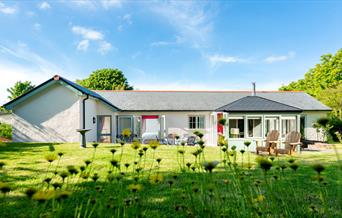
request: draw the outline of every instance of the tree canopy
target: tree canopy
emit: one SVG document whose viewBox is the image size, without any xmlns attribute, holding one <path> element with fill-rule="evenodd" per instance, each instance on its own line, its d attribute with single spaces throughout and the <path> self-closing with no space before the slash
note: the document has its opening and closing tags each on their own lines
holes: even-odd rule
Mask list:
<svg viewBox="0 0 342 218">
<path fill-rule="evenodd" d="M 7 91 L 11 94 L 7 97 L 11 100 L 12 100 L 26 93 L 35 87 L 36 86 L 32 85 L 30 81 L 26 81 L 22 82 L 21 81 L 17 81 L 13 87 L 7 89 Z"/>
<path fill-rule="evenodd" d="M 87 88 L 97 90 L 131 90 L 134 88 L 133 87 L 129 85 L 127 79 L 124 75 L 123 72 L 117 69 L 107 68 L 103 69 L 100 69 L 92 72 L 88 78 L 81 80 L 77 80 L 76 82 L 81 85 Z"/>
<path fill-rule="evenodd" d="M 334 114 L 341 118 L 342 116 L 342 48 L 334 55 L 330 54 L 322 55 L 321 58 L 321 62 L 311 69 L 305 74 L 304 78 L 297 81 L 293 82 L 286 86 L 282 86 L 279 90 L 302 90 L 315 97 L 333 109 Z"/>
</svg>

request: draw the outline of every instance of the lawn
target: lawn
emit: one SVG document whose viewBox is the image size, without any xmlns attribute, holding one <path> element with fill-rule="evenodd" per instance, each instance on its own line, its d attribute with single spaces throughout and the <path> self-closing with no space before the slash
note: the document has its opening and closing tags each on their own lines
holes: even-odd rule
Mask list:
<svg viewBox="0 0 342 218">
<path fill-rule="evenodd" d="M 244 154 L 229 147 L 225 152 L 219 147 L 206 147 L 197 155 L 199 146 L 190 147 L 184 146 L 159 146 L 154 150 L 147 144 L 135 150 L 132 145 L 100 144 L 95 148 L 90 145 L 85 149 L 80 149 L 78 144 L 18 143 L 2 143 L 0 147 L 0 164 L 5 163 L 0 172 L 0 214 L 4 217 L 237 217 L 341 217 L 342 203 L 341 165 L 338 159 L 342 152 L 342 145 L 337 146 L 336 152 L 332 150 L 323 152 L 302 152 L 291 157 L 283 156 L 272 158 L 264 157 L 260 158 L 247 150 Z M 143 151 L 142 147 L 148 147 L 147 152 Z"/>
</svg>

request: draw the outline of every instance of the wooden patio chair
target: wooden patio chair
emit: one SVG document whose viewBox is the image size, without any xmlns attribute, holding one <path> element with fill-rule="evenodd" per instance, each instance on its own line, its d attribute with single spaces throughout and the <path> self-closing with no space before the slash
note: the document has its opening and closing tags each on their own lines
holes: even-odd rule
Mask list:
<svg viewBox="0 0 342 218">
<path fill-rule="evenodd" d="M 260 151 L 264 152 L 268 152 L 270 156 L 272 152 L 277 149 L 277 146 L 279 142 L 279 131 L 275 130 L 273 130 L 268 133 L 266 138 L 262 144 L 265 144 L 265 146 L 259 146 L 257 142 L 256 151 L 256 152 L 258 155 Z"/>
<path fill-rule="evenodd" d="M 275 152 L 276 152 L 276 155 L 281 151 L 290 155 L 292 155 L 293 152 L 295 152 L 295 150 L 298 145 L 302 145 L 301 141 L 301 135 L 300 133 L 296 131 L 292 131 L 286 135 L 285 140 L 286 141 L 282 142 L 284 145 L 285 146 L 284 149 L 277 148 Z"/>
</svg>

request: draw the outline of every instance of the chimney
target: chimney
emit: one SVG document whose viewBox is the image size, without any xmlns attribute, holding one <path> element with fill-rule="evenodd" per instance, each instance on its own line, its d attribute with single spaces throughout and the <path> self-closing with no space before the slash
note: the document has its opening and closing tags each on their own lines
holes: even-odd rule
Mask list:
<svg viewBox="0 0 342 218">
<path fill-rule="evenodd" d="M 254 82 L 252 82 L 253 89 L 252 92 L 252 96 L 256 96 L 256 83 Z"/>
</svg>

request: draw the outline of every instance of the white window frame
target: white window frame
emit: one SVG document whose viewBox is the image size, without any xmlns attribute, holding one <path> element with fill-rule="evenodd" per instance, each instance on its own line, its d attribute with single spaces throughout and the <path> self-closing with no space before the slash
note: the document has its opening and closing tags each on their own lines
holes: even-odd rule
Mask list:
<svg viewBox="0 0 342 218">
<path fill-rule="evenodd" d="M 245 117 L 245 138 L 256 139 L 262 139 L 263 137 L 264 131 L 263 127 L 264 129 L 264 115 L 260 115 L 257 114 L 253 115 L 249 115 Z M 250 119 L 254 119 L 252 118 L 259 119 L 260 117 L 261 123 L 260 121 L 261 128 L 261 132 L 260 136 L 249 136 L 249 129 L 248 120 Z"/>
<path fill-rule="evenodd" d="M 282 115 L 280 124 L 281 126 L 281 137 L 284 138 L 285 138 L 288 133 L 285 132 L 287 131 L 284 131 L 283 125 L 283 121 L 288 120 L 294 120 L 295 122 L 295 130 L 293 131 L 298 131 L 297 122 L 298 124 L 297 116 L 295 115 L 291 116 L 283 116 Z M 282 133 L 284 132 L 285 134 Z"/>
<path fill-rule="evenodd" d="M 188 128 L 192 130 L 201 129 L 205 129 L 205 115 L 189 115 L 188 118 Z M 192 128 L 190 124 L 190 120 L 191 118 L 195 118 L 195 123 L 194 121 L 195 128 Z M 203 118 L 203 127 L 200 127 L 200 118 Z"/>
<path fill-rule="evenodd" d="M 245 136 L 246 131 L 245 118 L 246 120 L 245 116 L 228 116 L 228 134 L 230 139 L 241 139 L 245 138 L 246 134 Z M 240 133 L 239 136 L 238 138 L 234 138 L 230 137 L 230 130 L 231 128 L 229 124 L 230 122 L 230 120 L 242 120 L 243 122 L 243 128 L 244 126 L 243 133 L 244 137 L 240 137 Z"/>
</svg>

